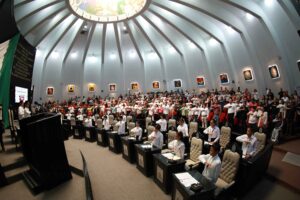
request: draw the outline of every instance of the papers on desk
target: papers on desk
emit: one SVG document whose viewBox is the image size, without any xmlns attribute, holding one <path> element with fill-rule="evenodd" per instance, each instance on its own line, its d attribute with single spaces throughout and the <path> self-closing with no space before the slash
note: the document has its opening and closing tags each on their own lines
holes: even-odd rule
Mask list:
<svg viewBox="0 0 300 200">
<path fill-rule="evenodd" d="M 193 184 L 195 183 L 199 183 L 195 178 L 191 176 L 188 172 L 183 172 L 185 173 L 179 173 L 174 175 L 179 179 L 179 180 L 185 187 L 189 187 Z"/>
<path fill-rule="evenodd" d="M 137 138 L 133 137 L 128 137 L 129 140 L 135 140 Z"/>
<path fill-rule="evenodd" d="M 177 156 L 172 153 L 163 153 L 162 155 L 168 159 L 173 160 L 178 160 L 181 158 Z"/>
<path fill-rule="evenodd" d="M 204 140 L 204 144 L 207 145 L 211 145 L 209 142 L 205 141 Z"/>
<path fill-rule="evenodd" d="M 142 144 L 141 147 L 147 149 L 152 148 L 152 145 L 150 144 Z"/>
</svg>

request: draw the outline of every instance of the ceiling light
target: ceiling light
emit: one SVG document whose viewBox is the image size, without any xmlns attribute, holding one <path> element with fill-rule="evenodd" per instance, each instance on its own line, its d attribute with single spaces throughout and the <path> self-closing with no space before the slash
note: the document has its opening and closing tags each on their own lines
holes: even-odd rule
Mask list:
<svg viewBox="0 0 300 200">
<path fill-rule="evenodd" d="M 246 13 L 246 18 L 248 21 L 252 21 L 254 18 L 255 17 L 251 14 L 250 13 Z"/>
<path fill-rule="evenodd" d="M 212 46 L 216 46 L 218 43 L 218 41 L 213 38 L 210 38 L 209 40 L 209 44 Z"/>
<path fill-rule="evenodd" d="M 73 52 L 72 54 L 71 52 L 71 58 L 76 58 L 77 56 L 77 52 Z"/>
<path fill-rule="evenodd" d="M 145 7 L 149 5 L 146 0 L 129 0 L 131 1 L 125 0 L 87 0 L 83 1 L 73 0 L 67 0 L 73 12 L 85 19 L 100 22 L 114 22 L 119 21 L 130 18 L 143 11 Z"/>
<path fill-rule="evenodd" d="M 195 49 L 196 47 L 197 46 L 193 43 L 189 41 L 188 44 L 191 49 Z"/>
<path fill-rule="evenodd" d="M 116 59 L 116 54 L 115 53 L 111 53 L 110 55 L 110 59 Z"/>
<path fill-rule="evenodd" d="M 231 34 L 235 33 L 235 30 L 230 26 L 226 26 L 226 28 L 227 32 Z"/>
<path fill-rule="evenodd" d="M 173 47 L 169 47 L 168 51 L 169 51 L 170 54 L 174 54 L 176 51 L 177 50 Z"/>
<path fill-rule="evenodd" d="M 89 55 L 89 59 L 91 63 L 93 63 L 97 62 L 97 58 L 94 54 L 90 56 Z"/>
<path fill-rule="evenodd" d="M 130 51 L 129 54 L 130 59 L 131 58 L 135 58 L 136 57 L 136 53 L 134 51 Z"/>
<path fill-rule="evenodd" d="M 52 52 L 51 56 L 53 56 L 51 57 L 55 59 L 59 57 L 59 53 L 57 51 L 53 51 L 55 52 Z"/>
<path fill-rule="evenodd" d="M 272 6 L 274 2 L 274 0 L 264 0 L 265 5 L 268 6 Z"/>
</svg>

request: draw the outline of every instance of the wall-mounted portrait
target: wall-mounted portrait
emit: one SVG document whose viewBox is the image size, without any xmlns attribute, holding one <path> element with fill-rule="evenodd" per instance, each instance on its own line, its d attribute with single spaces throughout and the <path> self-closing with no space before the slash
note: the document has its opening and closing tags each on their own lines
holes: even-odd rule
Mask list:
<svg viewBox="0 0 300 200">
<path fill-rule="evenodd" d="M 227 73 L 223 73 L 219 75 L 221 84 L 228 84 L 229 82 L 228 74 Z"/>
<path fill-rule="evenodd" d="M 196 79 L 197 85 L 200 86 L 204 86 L 205 84 L 205 80 L 203 76 L 198 76 Z"/>
<path fill-rule="evenodd" d="M 279 74 L 278 66 L 276 65 L 270 65 L 268 68 L 270 75 L 272 79 L 276 79 L 280 77 L 280 72 Z"/>
<path fill-rule="evenodd" d="M 111 92 L 115 92 L 116 90 L 116 84 L 109 84 L 109 91 Z"/>
<path fill-rule="evenodd" d="M 52 87 L 47 87 L 47 91 L 45 92 L 47 92 L 47 96 L 53 96 L 54 92 L 54 88 Z"/>
<path fill-rule="evenodd" d="M 252 81 L 253 80 L 253 76 L 252 71 L 251 69 L 247 69 L 243 71 L 243 75 L 245 80 L 248 81 Z"/>
<path fill-rule="evenodd" d="M 152 84 L 153 89 L 159 89 L 160 87 L 160 82 L 158 81 L 153 81 Z"/>
<path fill-rule="evenodd" d="M 182 81 L 179 79 L 175 80 L 174 81 L 174 87 L 177 88 L 181 88 L 182 86 Z"/>
<path fill-rule="evenodd" d="M 91 92 L 95 92 L 95 84 L 94 83 L 90 83 L 89 85 L 88 83 L 88 91 Z"/>
<path fill-rule="evenodd" d="M 68 92 L 70 93 L 74 93 L 75 87 L 75 85 L 71 84 L 69 84 L 67 88 L 68 88 Z"/>
<path fill-rule="evenodd" d="M 131 89 L 134 90 L 139 90 L 139 84 L 137 82 L 133 82 L 132 84 L 131 82 Z"/>
</svg>

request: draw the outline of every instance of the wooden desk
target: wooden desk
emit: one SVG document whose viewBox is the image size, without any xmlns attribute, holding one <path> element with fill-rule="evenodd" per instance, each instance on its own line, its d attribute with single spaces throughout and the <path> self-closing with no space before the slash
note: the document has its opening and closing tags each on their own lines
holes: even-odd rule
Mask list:
<svg viewBox="0 0 300 200">
<path fill-rule="evenodd" d="M 154 181 L 166 194 L 170 193 L 173 185 L 172 176 L 172 174 L 181 172 L 185 171 L 185 165 L 186 161 L 183 159 L 177 160 L 173 163 L 169 163 L 167 158 L 161 154 L 155 154 L 153 155 L 154 159 L 154 178 L 153 176 Z"/>
<path fill-rule="evenodd" d="M 142 141 L 139 141 L 132 137 L 123 137 L 121 138 L 122 146 L 122 157 L 128 161 L 128 162 L 133 163 L 136 161 L 136 150 L 134 145 L 142 143 Z"/>
<path fill-rule="evenodd" d="M 108 140 L 107 131 L 104 129 L 97 129 L 99 128 L 96 129 L 97 135 L 97 144 L 101 146 L 106 147 L 108 146 Z"/>
<path fill-rule="evenodd" d="M 136 155 L 137 161 L 136 165 L 139 170 L 146 176 L 150 176 L 153 175 L 153 154 L 160 153 L 161 151 L 162 150 L 156 147 L 148 148 L 144 148 L 145 145 L 141 144 L 137 144 L 135 145 L 136 149 Z"/>
<path fill-rule="evenodd" d="M 192 191 L 189 187 L 185 187 L 177 177 L 173 174 L 174 185 L 172 193 L 172 200 L 209 200 L 214 199 L 214 191 L 216 187 L 214 184 L 207 179 L 199 172 L 195 170 L 187 172 L 199 182 L 203 185 L 203 189 L 197 192 Z"/>
</svg>

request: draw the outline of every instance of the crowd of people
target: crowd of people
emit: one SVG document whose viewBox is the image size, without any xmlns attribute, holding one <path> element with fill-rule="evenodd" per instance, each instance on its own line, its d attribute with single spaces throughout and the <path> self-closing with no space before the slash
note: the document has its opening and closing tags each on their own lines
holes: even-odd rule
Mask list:
<svg viewBox="0 0 300 200">
<path fill-rule="evenodd" d="M 199 161 L 204 164 L 203 174 L 214 182 L 220 170 L 221 159 L 217 156 L 220 149 L 219 143 L 220 135 L 220 128 L 223 126 L 229 126 L 231 130 L 242 134 L 235 139 L 242 144 L 242 155 L 244 159 L 250 158 L 256 152 L 256 139 L 252 133 L 259 131 L 267 134 L 267 137 L 275 141 L 277 140 L 279 130 L 285 134 L 294 134 L 295 126 L 300 124 L 300 98 L 296 91 L 291 94 L 281 89 L 277 96 L 270 89 L 266 89 L 265 93 L 260 95 L 255 89 L 251 92 L 246 88 L 243 92 L 240 88 L 231 90 L 221 88 L 197 94 L 193 91 L 160 92 L 143 94 L 139 93 L 130 95 L 120 96 L 117 98 L 108 97 L 104 98 L 98 97 L 77 97 L 61 102 L 46 102 L 41 105 L 36 102 L 31 106 L 21 103 L 19 109 L 19 119 L 29 116 L 38 112 L 51 112 L 60 113 L 63 118 L 71 120 L 71 117 L 83 122 L 83 125 L 89 127 L 97 125 L 97 119 L 102 119 L 103 127 L 105 130 L 109 130 L 113 127 L 109 120 L 109 116 L 113 116 L 116 121 L 114 125 L 118 127 L 118 134 L 126 134 L 126 118 L 132 115 L 132 121 L 136 123 L 136 127 L 129 131 L 135 133 L 137 139 L 141 140 L 143 135 L 146 124 L 146 117 L 151 119 L 151 123 L 155 128 L 153 132 L 147 134 L 147 138 L 152 144 L 160 148 L 166 143 L 165 136 L 167 132 L 171 127 L 168 127 L 168 120 L 175 119 L 177 125 L 172 129 L 176 131 L 176 139 L 167 144 L 168 148 L 173 150 L 178 157 L 183 158 L 191 138 L 189 131 L 189 126 L 190 122 L 197 122 L 199 126 L 197 130 L 202 130 L 202 134 L 207 135 L 207 139 L 204 144 L 204 148 L 208 154 L 204 154 L 199 157 Z M 277 135 L 272 135 L 273 130 L 277 130 Z"/>
</svg>

